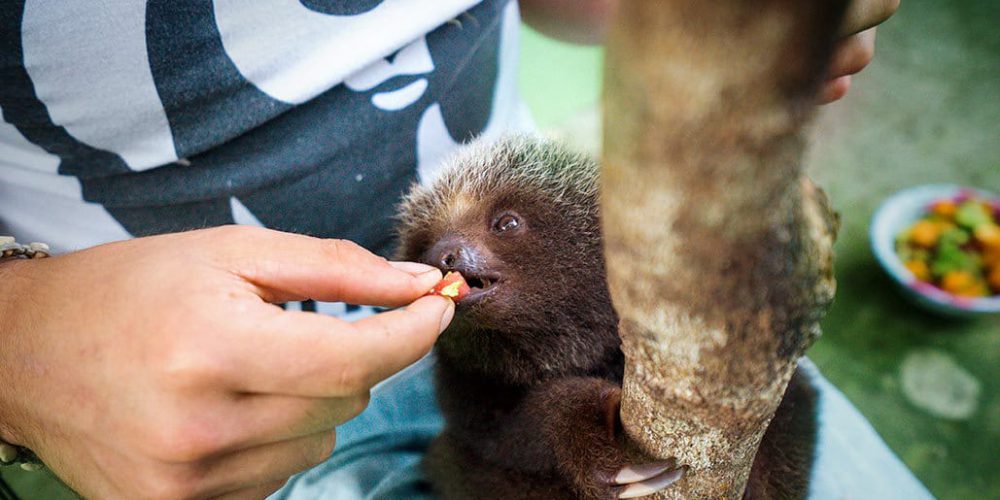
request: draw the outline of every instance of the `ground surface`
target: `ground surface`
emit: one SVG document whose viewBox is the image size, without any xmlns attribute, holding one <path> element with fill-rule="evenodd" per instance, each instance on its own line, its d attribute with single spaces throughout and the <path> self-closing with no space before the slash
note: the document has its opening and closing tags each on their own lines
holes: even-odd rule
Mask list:
<svg viewBox="0 0 1000 500">
<path fill-rule="evenodd" d="M 1000 192 L 1000 2 L 968 0 L 945 2 L 912 0 L 904 2 L 898 14 L 879 30 L 877 56 L 872 66 L 856 79 L 854 88 L 846 100 L 823 109 L 815 134 L 815 143 L 808 162 L 812 175 L 826 188 L 844 221 L 836 249 L 839 289 L 836 301 L 824 323 L 825 334 L 809 354 L 830 380 L 847 394 L 901 458 L 938 498 L 1000 498 L 1000 316 L 968 322 L 927 315 L 901 297 L 877 264 L 869 248 L 867 234 L 870 218 L 880 201 L 901 188 L 926 183 L 958 183 Z M 598 135 L 595 105 L 599 96 L 601 51 L 559 45 L 528 32 L 524 34 L 521 89 L 543 128 L 593 151 Z"/>
</svg>

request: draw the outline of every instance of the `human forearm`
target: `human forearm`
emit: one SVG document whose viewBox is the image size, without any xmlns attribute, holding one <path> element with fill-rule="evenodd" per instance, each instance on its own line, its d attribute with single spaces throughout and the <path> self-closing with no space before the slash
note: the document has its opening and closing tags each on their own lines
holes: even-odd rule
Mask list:
<svg viewBox="0 0 1000 500">
<path fill-rule="evenodd" d="M 12 326 L 20 321 L 15 315 L 23 316 L 28 313 L 32 302 L 29 292 L 32 267 L 38 264 L 27 260 L 14 260 L 0 261 L 0 380 L 4 380 L 0 385 L 0 440 L 13 444 L 21 444 L 18 435 L 17 424 L 23 420 L 17 407 L 18 399 L 15 395 L 22 373 L 16 361 L 19 347 L 15 340 Z"/>
<path fill-rule="evenodd" d="M 603 43 L 610 17 L 619 0 L 519 0 L 523 19 L 531 27 L 548 36 L 564 41 L 583 44 L 598 44 Z"/>
</svg>

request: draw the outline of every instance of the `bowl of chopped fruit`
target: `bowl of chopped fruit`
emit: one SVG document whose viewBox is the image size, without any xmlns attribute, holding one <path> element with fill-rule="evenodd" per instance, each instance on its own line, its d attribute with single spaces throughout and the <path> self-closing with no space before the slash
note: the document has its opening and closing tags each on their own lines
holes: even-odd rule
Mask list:
<svg viewBox="0 0 1000 500">
<path fill-rule="evenodd" d="M 871 227 L 871 241 L 875 255 L 883 267 L 903 288 L 907 294 L 932 310 L 948 314 L 966 316 L 988 313 L 1000 313 L 1000 196 L 982 190 L 950 185 L 929 185 L 906 189 L 887 199 L 875 213 Z"/>
</svg>

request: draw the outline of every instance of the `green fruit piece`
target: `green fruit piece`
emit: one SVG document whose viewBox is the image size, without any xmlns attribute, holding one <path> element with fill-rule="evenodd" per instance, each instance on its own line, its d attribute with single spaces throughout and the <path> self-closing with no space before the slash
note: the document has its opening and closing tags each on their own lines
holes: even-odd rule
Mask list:
<svg viewBox="0 0 1000 500">
<path fill-rule="evenodd" d="M 913 249 L 908 246 L 904 245 L 898 245 L 896 249 L 897 255 L 901 261 L 905 262 L 913 260 Z"/>
<path fill-rule="evenodd" d="M 967 200 L 958 207 L 955 216 L 955 221 L 961 226 L 973 230 L 978 226 L 982 224 L 987 224 L 991 222 L 991 217 L 982 204 L 974 200 Z"/>
<path fill-rule="evenodd" d="M 979 257 L 973 253 L 964 251 L 960 246 L 969 241 L 970 235 L 964 230 L 956 228 L 942 234 L 937 245 L 936 253 L 930 265 L 932 275 L 939 277 L 949 272 L 956 271 L 965 271 L 977 275 L 981 274 Z"/>
<path fill-rule="evenodd" d="M 960 228 L 953 228 L 943 232 L 939 238 L 938 245 L 939 252 L 944 247 L 958 247 L 968 242 L 971 236 L 967 230 Z"/>
</svg>

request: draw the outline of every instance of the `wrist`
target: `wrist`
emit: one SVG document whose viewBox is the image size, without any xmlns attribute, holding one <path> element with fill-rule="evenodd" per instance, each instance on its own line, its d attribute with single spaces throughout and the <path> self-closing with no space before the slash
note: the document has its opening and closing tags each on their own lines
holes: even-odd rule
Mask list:
<svg viewBox="0 0 1000 500">
<path fill-rule="evenodd" d="M 24 290 L 23 285 L 26 267 L 30 267 L 29 262 L 33 260 L 47 258 L 52 254 L 47 244 L 35 242 L 27 244 L 19 244 L 12 236 L 0 235 L 0 318 L 7 319 L 10 311 L 3 307 L 19 297 Z M 0 328 L 2 328 L 6 321 L 0 321 Z"/>
<path fill-rule="evenodd" d="M 17 327 L 19 312 L 23 312 L 24 304 L 31 288 L 33 269 L 38 263 L 31 260 L 14 258 L 15 259 L 0 259 L 0 347 L 0 374 L 10 365 L 4 358 L 11 350 L 11 343 Z"/>
<path fill-rule="evenodd" d="M 36 470 L 37 457 L 22 445 L 26 445 L 22 430 L 25 426 L 22 409 L 23 397 L 19 397 L 19 391 L 24 385 L 24 351 L 21 340 L 21 329 L 27 308 L 32 307 L 31 292 L 36 268 L 41 263 L 33 259 L 14 259 L 0 259 L 0 453 L 0 465 L 10 465 L 11 460 L 26 470 Z"/>
<path fill-rule="evenodd" d="M 0 263 L 0 320 L 0 380 L 4 380 L 0 385 L 0 440 L 10 443 L 15 440 L 13 408 L 17 406 L 13 393 L 17 380 L 17 349 L 15 339 L 17 330 L 19 305 L 23 300 L 27 270 L 24 269 L 28 261 L 20 259 L 2 259 Z"/>
<path fill-rule="evenodd" d="M 32 291 L 32 287 L 26 286 L 25 282 L 28 275 L 28 270 L 36 266 L 30 262 L 43 259 L 51 256 L 51 250 L 47 244 L 38 242 L 23 244 L 18 243 L 14 237 L 0 234 L 0 341 L 9 340 L 5 334 L 4 327 L 13 324 L 13 317 L 17 311 L 14 304 L 28 293 Z M 9 349 L 4 349 L 0 354 L 1 355 Z"/>
</svg>

